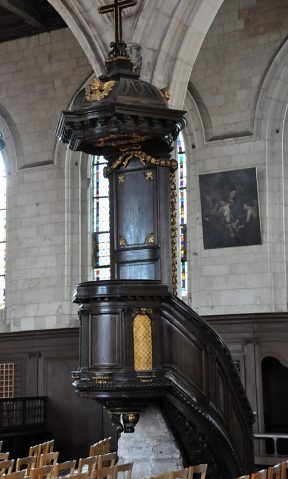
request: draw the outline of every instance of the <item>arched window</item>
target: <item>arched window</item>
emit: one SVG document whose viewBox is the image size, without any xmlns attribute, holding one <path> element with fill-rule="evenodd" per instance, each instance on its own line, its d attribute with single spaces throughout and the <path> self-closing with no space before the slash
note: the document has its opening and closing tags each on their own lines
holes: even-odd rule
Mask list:
<svg viewBox="0 0 288 479">
<path fill-rule="evenodd" d="M 5 165 L 2 153 L 0 151 L 0 309 L 3 309 L 5 306 L 5 283 L 6 261 L 6 172 Z"/>
<path fill-rule="evenodd" d="M 92 180 L 93 202 L 93 244 L 94 276 L 94 280 L 106 280 L 110 279 L 110 232 L 109 209 L 109 180 L 103 176 L 103 171 L 106 165 L 106 162 L 104 158 L 100 156 L 94 156 L 92 160 Z"/>
<path fill-rule="evenodd" d="M 181 297 L 187 296 L 188 290 L 188 276 L 187 253 L 187 160 L 185 150 L 185 145 L 183 135 L 184 134 L 180 133 L 177 140 L 178 168 L 178 199 L 179 221 L 179 233 L 180 279 Z"/>
</svg>

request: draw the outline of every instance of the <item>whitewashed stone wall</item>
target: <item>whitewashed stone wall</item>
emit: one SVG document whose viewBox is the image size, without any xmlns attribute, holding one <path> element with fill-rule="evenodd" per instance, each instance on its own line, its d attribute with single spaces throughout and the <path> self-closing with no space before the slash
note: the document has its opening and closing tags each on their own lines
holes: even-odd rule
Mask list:
<svg viewBox="0 0 288 479">
<path fill-rule="evenodd" d="M 287 257 L 286 252 L 287 212 L 285 207 L 287 202 L 287 145 L 285 139 L 285 128 L 287 104 L 287 45 L 282 43 L 287 31 L 288 17 L 287 3 L 279 4 L 271 16 L 266 15 L 267 0 L 225 0 L 208 32 L 193 69 L 191 80 L 199 95 L 197 104 L 187 95 L 186 105 L 189 119 L 188 138 L 188 148 L 191 160 L 189 167 L 191 180 L 189 193 L 190 217 L 189 229 L 190 239 L 190 303 L 201 315 L 212 314 L 282 311 L 287 310 Z M 198 175 L 232 170 L 256 166 L 258 174 L 258 187 L 262 234 L 262 245 L 220 249 L 204 250 L 203 244 L 199 184 Z M 191 150 L 192 142 L 197 146 Z"/>
<path fill-rule="evenodd" d="M 122 433 L 118 443 L 118 455 L 120 464 L 133 462 L 133 468 L 132 475 L 137 479 L 152 477 L 152 476 L 162 474 L 183 468 L 183 462 L 179 450 L 159 408 L 155 407 L 149 407 L 141 413 L 139 421 L 136 426 L 134 433 Z"/>
<path fill-rule="evenodd" d="M 72 285 L 73 268 L 70 257 L 76 256 L 78 261 L 79 239 L 75 242 L 79 220 L 79 174 L 81 163 L 79 155 L 67 157 L 65 147 L 56 146 L 55 130 L 61 110 L 66 110 L 75 93 L 91 73 L 91 67 L 85 55 L 67 28 L 53 32 L 0 44 L 0 71 L 1 75 L 0 100 L 1 128 L 7 142 L 8 175 L 7 180 L 7 265 L 6 314 L 2 316 L 0 330 L 22 330 L 63 327 L 75 324 L 77 317 L 71 303 L 71 292 L 77 281 Z M 75 189 L 76 193 L 72 196 L 75 204 L 71 205 L 71 189 Z"/>
</svg>

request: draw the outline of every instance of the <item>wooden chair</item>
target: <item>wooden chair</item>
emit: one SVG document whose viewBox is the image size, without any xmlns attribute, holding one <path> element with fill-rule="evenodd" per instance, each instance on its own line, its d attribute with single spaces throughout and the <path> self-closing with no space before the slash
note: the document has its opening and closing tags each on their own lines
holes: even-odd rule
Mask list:
<svg viewBox="0 0 288 479">
<path fill-rule="evenodd" d="M 1 461 L 9 459 L 9 454 L 10 454 L 9 452 L 3 453 L 5 452 L 0 452 L 0 461 Z"/>
<path fill-rule="evenodd" d="M 114 479 L 114 473 L 115 467 L 107 467 L 105 468 L 98 468 L 93 471 L 89 479 Z"/>
<path fill-rule="evenodd" d="M 41 467 L 47 465 L 55 465 L 57 462 L 59 454 L 58 450 L 57 452 L 52 452 L 41 454 L 39 462 L 39 467 Z"/>
<path fill-rule="evenodd" d="M 30 474 L 30 479 L 50 479 L 52 475 L 53 468 L 54 466 L 50 464 L 51 465 L 46 465 L 34 468 L 35 469 L 31 469 Z"/>
<path fill-rule="evenodd" d="M 115 466 L 117 455 L 116 451 L 111 453 L 109 453 L 101 455 L 98 456 L 97 468 L 110 467 L 111 467 Z"/>
<path fill-rule="evenodd" d="M 0 476 L 6 475 L 11 473 L 14 465 L 14 459 L 10 460 L 6 460 L 0 461 Z"/>
<path fill-rule="evenodd" d="M 288 461 L 283 461 L 281 464 L 281 479 L 286 479 L 288 476 Z"/>
<path fill-rule="evenodd" d="M 169 479 L 187 479 L 188 477 L 188 468 L 183 468 L 185 469 L 181 469 L 174 471 L 170 472 L 169 475 Z"/>
<path fill-rule="evenodd" d="M 263 469 L 259 471 L 251 474 L 251 479 L 267 479 L 267 469 Z"/>
<path fill-rule="evenodd" d="M 203 463 L 204 464 L 199 464 L 194 466 L 190 466 L 188 469 L 188 479 L 193 479 L 194 474 L 200 475 L 200 479 L 205 479 L 208 465 Z"/>
<path fill-rule="evenodd" d="M 268 467 L 267 474 L 267 479 L 281 479 L 281 463 L 275 465 L 274 466 Z"/>
<path fill-rule="evenodd" d="M 43 444 L 44 448 L 43 447 L 44 451 L 43 453 L 49 453 L 54 451 L 54 446 L 55 442 L 54 438 L 53 440 L 47 441 L 47 442 Z"/>
<path fill-rule="evenodd" d="M 98 465 L 97 464 L 97 456 L 90 456 L 86 458 L 80 458 L 78 464 L 78 473 L 86 473 L 86 471 L 88 472 L 88 476 L 91 476 L 92 472 L 95 470 Z"/>
<path fill-rule="evenodd" d="M 148 479 L 169 479 L 169 473 L 167 472 L 168 473 L 159 474 L 161 475 L 152 476 Z"/>
<path fill-rule="evenodd" d="M 133 463 L 126 463 L 124 464 L 118 464 L 115 466 L 114 467 L 114 474 L 113 479 L 118 479 L 118 475 L 121 479 L 131 479 Z"/>
<path fill-rule="evenodd" d="M 24 479 L 25 475 L 25 470 L 21 471 L 16 471 L 12 473 L 10 473 L 2 477 L 5 477 L 5 479 Z"/>
<path fill-rule="evenodd" d="M 69 460 L 71 461 L 67 461 L 60 463 L 54 465 L 52 473 L 53 478 L 57 478 L 61 475 L 63 476 L 72 475 L 75 473 L 74 472 L 76 464 L 76 460 Z"/>
<path fill-rule="evenodd" d="M 30 446 L 28 454 L 28 456 L 31 456 L 36 457 L 36 467 L 38 467 L 39 466 L 40 454 L 41 445 L 39 443 L 38 445 Z"/>
<path fill-rule="evenodd" d="M 31 468 L 35 468 L 36 466 L 37 457 L 35 456 L 27 456 L 29 457 L 19 458 L 16 461 L 16 463 L 15 472 L 24 471 L 25 475 L 29 477 L 30 473 Z"/>
<path fill-rule="evenodd" d="M 65 479 L 88 479 L 88 477 L 90 478 L 89 474 L 88 473 L 88 472 L 81 473 L 77 472 L 72 475 L 66 477 L 68 478 Z"/>
<path fill-rule="evenodd" d="M 250 475 L 244 475 L 240 476 L 237 478 L 235 479 L 250 479 Z"/>
<path fill-rule="evenodd" d="M 96 443 L 91 445 L 90 448 L 89 452 L 89 456 L 96 456 L 105 454 L 110 452 L 111 448 L 112 438 L 110 437 L 105 439 L 104 439 Z"/>
</svg>

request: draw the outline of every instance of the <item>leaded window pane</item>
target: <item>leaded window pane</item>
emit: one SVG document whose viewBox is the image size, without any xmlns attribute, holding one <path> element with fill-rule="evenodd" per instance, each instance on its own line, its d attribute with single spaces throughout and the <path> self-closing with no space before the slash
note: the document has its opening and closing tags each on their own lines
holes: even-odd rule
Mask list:
<svg viewBox="0 0 288 479">
<path fill-rule="evenodd" d="M 179 221 L 180 225 L 179 242 L 180 257 L 181 291 L 182 296 L 186 296 L 188 291 L 188 275 L 187 252 L 187 160 L 185 152 L 185 146 L 184 139 L 182 133 L 180 133 L 177 140 L 178 164 L 178 191 L 179 205 L 178 203 L 179 211 Z"/>
</svg>

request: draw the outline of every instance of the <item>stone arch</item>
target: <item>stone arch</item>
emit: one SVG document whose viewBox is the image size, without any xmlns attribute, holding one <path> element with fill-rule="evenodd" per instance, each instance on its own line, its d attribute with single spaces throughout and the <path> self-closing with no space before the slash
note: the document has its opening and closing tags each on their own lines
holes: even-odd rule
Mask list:
<svg viewBox="0 0 288 479">
<path fill-rule="evenodd" d="M 206 34 L 223 0 L 180 0 L 176 6 L 163 0 L 159 0 L 155 9 L 155 2 L 143 1 L 140 6 L 133 8 L 134 18 L 130 14 L 127 18 L 125 41 L 141 44 L 143 53 L 143 71 L 142 76 L 144 80 L 149 80 L 158 86 L 169 85 L 172 93 L 171 106 L 182 107 L 184 101 L 188 83 L 193 65 Z M 49 0 L 50 4 L 59 12 L 79 42 L 86 54 L 96 74 L 101 73 L 108 45 L 113 37 L 111 21 L 98 14 L 97 7 L 101 5 L 99 0 L 95 2 L 95 6 L 85 9 L 83 0 L 78 3 L 66 0 Z"/>
<path fill-rule="evenodd" d="M 266 170 L 266 202 L 264 215 L 267 220 L 267 244 L 271 275 L 271 291 L 273 291 L 273 300 L 274 310 L 285 310 L 287 306 L 287 280 L 288 260 L 287 256 L 288 240 L 288 191 L 287 187 L 288 177 L 287 157 L 288 151 L 287 137 L 288 131 L 288 40 L 286 40 L 277 52 L 267 70 L 260 87 L 256 105 L 256 110 L 254 127 L 255 137 L 259 138 L 266 143 L 266 154 L 265 158 Z M 278 287 L 280 274 L 282 278 L 280 288 Z"/>
</svg>

